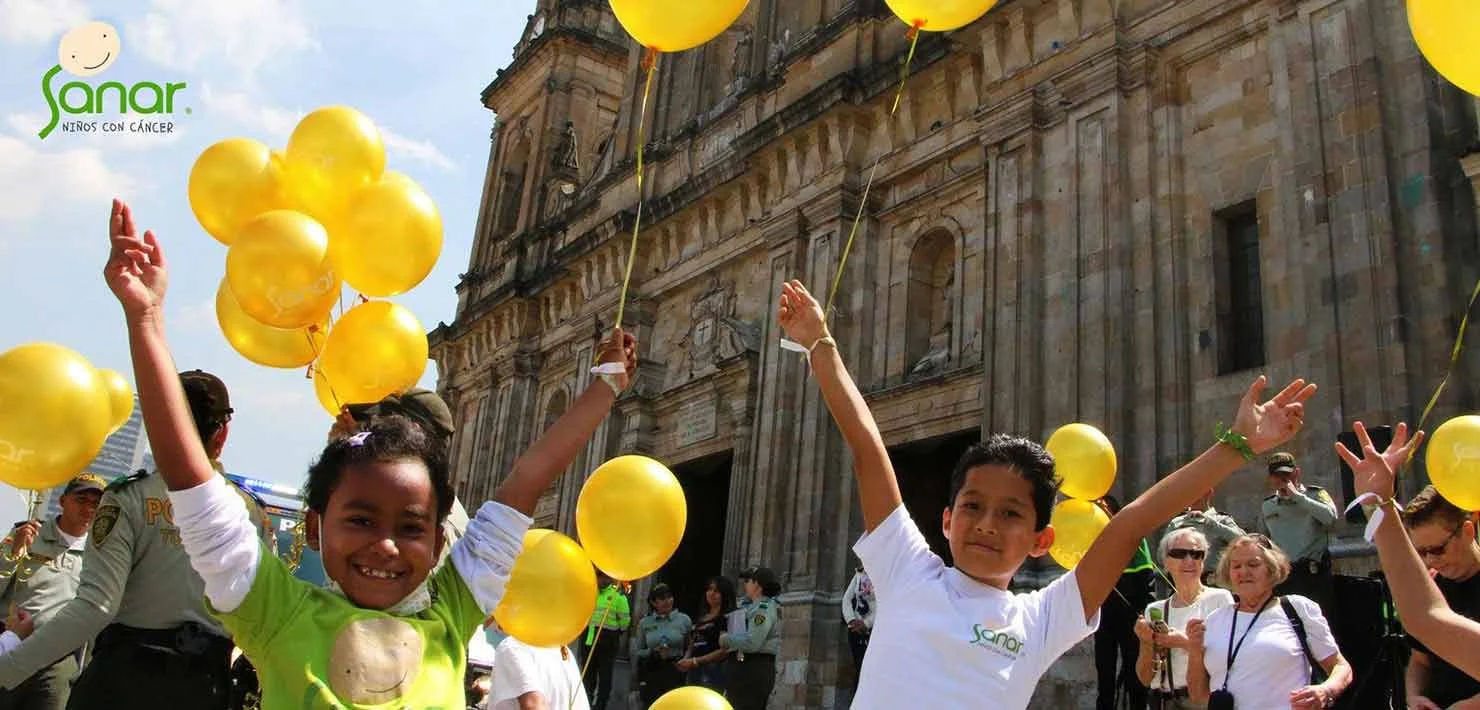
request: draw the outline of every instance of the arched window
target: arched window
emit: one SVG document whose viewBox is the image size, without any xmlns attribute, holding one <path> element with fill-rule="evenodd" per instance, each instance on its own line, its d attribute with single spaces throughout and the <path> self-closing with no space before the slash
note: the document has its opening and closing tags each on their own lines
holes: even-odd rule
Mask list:
<svg viewBox="0 0 1480 710">
<path fill-rule="evenodd" d="M 927 375 L 942 371 L 949 360 L 955 298 L 955 249 L 952 236 L 944 230 L 937 230 L 926 235 L 917 242 L 910 255 L 907 294 L 907 317 L 905 352 L 908 375 Z"/>
</svg>

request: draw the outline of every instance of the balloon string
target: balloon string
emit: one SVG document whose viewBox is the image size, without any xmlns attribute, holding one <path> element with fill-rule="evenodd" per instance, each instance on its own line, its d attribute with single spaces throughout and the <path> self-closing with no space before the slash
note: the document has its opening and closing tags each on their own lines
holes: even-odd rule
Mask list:
<svg viewBox="0 0 1480 710">
<path fill-rule="evenodd" d="M 1460 323 L 1455 341 L 1451 351 L 1450 361 L 1445 374 L 1427 403 L 1420 417 L 1416 431 L 1422 431 L 1428 417 L 1431 413 L 1445 389 L 1448 381 L 1457 365 L 1463 347 L 1469 316 L 1477 300 L 1480 296 L 1480 280 L 1477 280 Z M 1404 465 L 1405 470 L 1412 462 L 1413 458 L 1411 455 Z"/>
<path fill-rule="evenodd" d="M 314 361 L 309 367 L 308 376 L 311 381 L 319 371 L 317 367 L 317 362 L 321 354 L 319 349 L 312 336 L 313 332 L 319 328 L 315 325 L 303 329 L 304 334 L 314 355 Z M 337 410 L 343 410 L 344 404 L 338 395 L 327 375 L 322 375 Z"/>
<path fill-rule="evenodd" d="M 824 319 L 830 315 L 843 273 L 863 215 L 868 203 L 868 198 L 878 167 L 884 155 L 881 151 L 871 169 L 848 237 L 841 253 L 837 270 L 832 282 L 824 310 Z M 913 58 L 915 54 L 923 22 L 917 20 L 907 34 L 910 44 L 906 59 L 901 70 L 900 81 L 889 114 L 891 123 L 896 114 L 907 83 Z"/>
<path fill-rule="evenodd" d="M 614 326 L 619 329 L 622 325 L 633 266 L 637 250 L 644 200 L 643 184 L 644 175 L 645 120 L 649 97 L 657 63 L 657 50 L 650 47 L 645 50 L 642 66 L 647 73 L 641 103 L 638 126 L 638 142 L 636 158 L 636 182 L 638 194 L 638 201 L 628 256 L 626 261 L 617 314 Z"/>
<path fill-rule="evenodd" d="M 611 605 L 609 602 L 604 609 L 603 614 L 592 640 L 587 649 L 586 655 L 581 672 L 581 678 L 584 680 L 594 654 L 594 650 L 599 641 L 602 633 L 605 629 L 605 624 L 611 609 Z"/>
</svg>

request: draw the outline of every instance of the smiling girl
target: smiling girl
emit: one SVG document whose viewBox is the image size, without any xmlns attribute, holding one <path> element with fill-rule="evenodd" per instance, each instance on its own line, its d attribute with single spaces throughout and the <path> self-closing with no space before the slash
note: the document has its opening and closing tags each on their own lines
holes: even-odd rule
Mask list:
<svg viewBox="0 0 1480 710">
<path fill-rule="evenodd" d="M 325 590 L 294 578 L 276 556 L 264 553 L 243 503 L 214 472 L 198 440 L 174 367 L 161 320 L 168 272 L 159 242 L 150 231 L 138 236 L 128 207 L 115 199 L 110 223 L 111 251 L 104 275 L 124 310 L 143 416 L 158 467 L 167 485 L 184 546 L 204 582 L 207 600 L 260 673 L 263 707 L 378 707 L 461 708 L 465 699 L 462 685 L 467 641 L 499 603 L 538 497 L 586 444 L 635 369 L 635 339 L 618 331 L 601 345 L 602 362 L 625 362 L 626 374 L 605 377 L 584 392 L 562 418 L 520 457 L 489 503 L 484 504 L 450 552 L 451 563 L 433 572 L 444 539 L 440 526 L 452 506 L 453 496 L 444 452 L 420 427 L 401 416 L 388 416 L 353 436 L 330 443 L 308 473 L 306 533 L 320 551 L 331 584 Z"/>
</svg>

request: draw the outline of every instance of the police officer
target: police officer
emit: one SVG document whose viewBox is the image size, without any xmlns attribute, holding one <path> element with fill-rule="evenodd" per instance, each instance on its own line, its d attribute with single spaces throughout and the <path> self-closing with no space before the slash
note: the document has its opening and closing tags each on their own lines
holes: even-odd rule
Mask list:
<svg viewBox="0 0 1480 710">
<path fill-rule="evenodd" d="M 1328 549 L 1330 532 L 1338 518 L 1337 508 L 1328 492 L 1316 485 L 1306 485 L 1301 482 L 1301 470 L 1292 454 L 1281 452 L 1271 456 L 1268 462 L 1268 486 L 1275 492 L 1263 501 L 1260 521 L 1265 533 L 1291 560 L 1292 570 L 1286 581 L 1277 588 L 1276 593 L 1281 595 L 1296 594 L 1312 599 L 1329 612 L 1334 590 L 1332 561 Z"/>
<path fill-rule="evenodd" d="M 764 710 L 775 684 L 776 658 L 780 649 L 779 602 L 774 598 L 782 592 L 779 579 L 774 571 L 765 567 L 753 567 L 740 574 L 745 598 L 736 614 L 743 614 L 744 631 L 721 634 L 720 645 L 733 652 L 726 679 L 726 696 L 735 710 Z"/>
<path fill-rule="evenodd" d="M 7 650 L 19 645 L 23 635 L 28 636 L 34 628 L 47 624 L 66 603 L 76 595 L 87 533 L 106 485 L 102 478 L 92 474 L 84 474 L 70 480 L 60 498 L 61 515 L 42 523 L 30 521 L 19 524 L 8 539 L 10 553 L 0 565 L 0 610 L 12 609 L 16 623 L 0 637 L 0 649 Z M 78 671 L 78 649 L 74 649 L 54 663 L 36 673 L 15 688 L 0 691 L 0 710 L 62 710 L 66 705 L 72 682 Z"/>
<path fill-rule="evenodd" d="M 164 482 L 158 475 L 142 472 L 111 483 L 103 496 L 90 530 L 78 592 L 54 617 L 10 653 L 0 657 L 0 687 L 13 688 L 95 636 L 91 660 L 77 678 L 67 707 L 71 710 L 188 710 L 225 708 L 227 700 L 229 655 L 233 646 L 222 626 L 206 610 L 203 582 L 191 566 L 182 545 Z M 225 443 L 232 411 L 226 386 L 213 375 L 195 369 L 179 375 L 202 443 L 215 466 Z M 265 515 L 249 495 L 241 494 L 250 512 L 262 522 L 264 536 L 271 530 Z"/>
<path fill-rule="evenodd" d="M 639 694 L 644 707 L 648 707 L 669 691 L 683 685 L 684 676 L 675 663 L 684 656 L 686 641 L 692 629 L 692 620 L 684 613 L 675 609 L 674 594 L 668 584 L 659 583 L 653 587 L 648 596 L 650 612 L 637 625 L 635 640 L 636 658 L 639 665 Z"/>
<path fill-rule="evenodd" d="M 624 632 L 631 624 L 630 604 L 620 586 L 608 575 L 598 571 L 598 582 L 601 587 L 583 639 L 583 653 L 587 667 L 584 683 L 592 710 L 605 710 L 612 691 L 615 665 Z"/>
</svg>

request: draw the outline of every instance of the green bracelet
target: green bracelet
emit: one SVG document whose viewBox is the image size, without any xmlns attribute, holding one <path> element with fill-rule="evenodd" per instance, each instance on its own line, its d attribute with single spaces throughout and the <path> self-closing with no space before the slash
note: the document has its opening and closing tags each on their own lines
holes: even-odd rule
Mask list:
<svg viewBox="0 0 1480 710">
<path fill-rule="evenodd" d="M 1225 444 L 1236 450 L 1247 461 L 1253 461 L 1256 456 L 1247 441 L 1246 437 L 1233 431 L 1219 421 L 1216 426 L 1215 435 L 1217 441 Z"/>
</svg>

